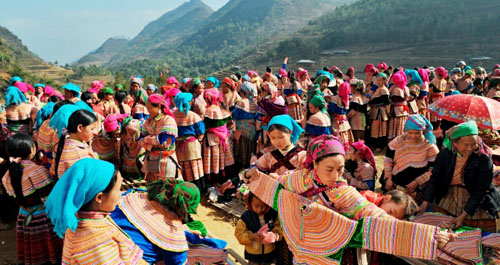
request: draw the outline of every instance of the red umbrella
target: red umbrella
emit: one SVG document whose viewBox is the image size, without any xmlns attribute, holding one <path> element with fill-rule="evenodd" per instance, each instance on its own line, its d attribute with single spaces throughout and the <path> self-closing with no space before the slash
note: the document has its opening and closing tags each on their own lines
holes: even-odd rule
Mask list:
<svg viewBox="0 0 500 265">
<path fill-rule="evenodd" d="M 485 97 L 465 94 L 455 95 L 447 96 L 435 102 L 428 107 L 429 111 L 441 118 L 450 121 L 460 123 L 473 120 L 477 123 L 478 127 L 489 129 L 500 130 L 500 102 Z"/>
</svg>

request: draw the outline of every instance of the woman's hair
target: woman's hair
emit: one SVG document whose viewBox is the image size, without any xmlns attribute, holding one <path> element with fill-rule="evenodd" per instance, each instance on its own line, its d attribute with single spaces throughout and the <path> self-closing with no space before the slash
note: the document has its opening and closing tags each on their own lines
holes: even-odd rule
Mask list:
<svg viewBox="0 0 500 265">
<path fill-rule="evenodd" d="M 50 96 L 49 99 L 50 102 L 57 103 L 61 101 L 61 99 L 57 96 L 53 95 L 55 96 Z"/>
<path fill-rule="evenodd" d="M 270 126 L 269 125 L 268 132 L 270 133 L 275 130 L 278 130 L 285 133 L 290 134 L 293 132 L 288 128 L 285 126 L 278 124 L 274 124 Z"/>
<path fill-rule="evenodd" d="M 30 156 L 34 142 L 31 136 L 24 134 L 20 133 L 7 138 L 6 145 L 7 143 L 7 152 L 10 157 L 18 158 L 19 157 L 23 160 L 27 159 Z M 11 183 L 15 193 L 16 197 L 20 202 L 24 202 L 24 196 L 22 190 L 22 184 L 23 168 L 21 164 L 17 162 L 11 162 L 9 165 L 9 174 L 11 179 Z"/>
<path fill-rule="evenodd" d="M 86 103 L 88 104 L 87 101 L 92 99 L 92 93 L 88 92 L 90 91 L 86 91 L 82 93 L 80 99 Z"/>
<path fill-rule="evenodd" d="M 113 174 L 109 183 L 106 187 L 102 192 L 104 194 L 108 194 L 112 189 L 116 183 L 118 178 L 117 176 L 118 172 L 118 170 L 115 165 L 115 168 Z M 90 204 L 91 206 L 92 200 L 95 198 L 91 198 L 93 199 L 91 200 L 80 208 L 80 210 L 89 210 Z"/>
<path fill-rule="evenodd" d="M 67 129 L 68 133 L 73 133 L 77 132 L 78 125 L 82 124 L 83 128 L 92 124 L 97 121 L 96 115 L 87 110 L 81 109 L 76 111 L 69 117 Z M 58 167 L 64 146 L 65 139 L 64 134 L 59 141 L 56 154 L 55 161 L 55 174 L 58 178 Z"/>
<path fill-rule="evenodd" d="M 398 190 L 391 190 L 384 194 L 386 195 L 390 195 L 391 197 L 391 201 L 395 202 L 393 203 L 404 205 L 405 209 L 405 213 L 404 219 L 405 219 L 415 214 L 415 213 L 417 209 L 417 205 L 413 198 L 409 195 L 402 191 Z"/>
<path fill-rule="evenodd" d="M 68 104 L 74 104 L 73 102 L 66 100 L 62 100 L 64 101 L 60 101 L 55 104 L 53 108 L 53 113 L 56 113 L 59 109 L 60 108 L 65 105 Z"/>
<path fill-rule="evenodd" d="M 316 159 L 316 163 L 320 163 L 323 160 L 329 157 L 337 156 L 338 155 L 343 155 L 339 153 L 333 153 L 323 156 L 320 157 Z"/>
<path fill-rule="evenodd" d="M 125 111 L 122 104 L 124 99 L 127 97 L 128 93 L 124 91 L 117 91 L 115 94 L 115 98 L 119 104 L 120 113 L 123 114 L 125 114 Z"/>
</svg>

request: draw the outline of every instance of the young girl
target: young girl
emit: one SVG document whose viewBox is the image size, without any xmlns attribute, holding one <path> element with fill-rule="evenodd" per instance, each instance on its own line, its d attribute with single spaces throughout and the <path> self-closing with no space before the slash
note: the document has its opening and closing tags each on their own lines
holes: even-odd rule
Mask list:
<svg viewBox="0 0 500 265">
<path fill-rule="evenodd" d="M 34 134 L 34 139 L 38 146 L 39 151 L 43 154 L 42 163 L 49 169 L 51 166 L 53 158 L 53 149 L 59 140 L 54 130 L 49 126 L 50 120 L 52 116 L 62 105 L 66 104 L 66 102 L 63 102 L 55 104 L 54 102 L 50 101 L 39 111 L 37 115 L 37 119 L 36 130 Z M 59 98 L 55 96 L 50 98 L 58 100 Z"/>
<path fill-rule="evenodd" d="M 395 84 L 390 87 L 391 105 L 391 116 L 389 120 L 388 139 L 389 141 L 400 135 L 404 134 L 404 125 L 409 114 L 407 99 L 409 96 L 409 91 L 407 87 L 407 80 L 405 72 L 402 70 L 395 73 L 392 77 L 392 82 Z"/>
<path fill-rule="evenodd" d="M 178 174 L 178 166 L 175 151 L 175 142 L 178 132 L 176 123 L 164 97 L 158 94 L 154 94 L 148 98 L 146 107 L 151 116 L 143 123 L 141 134 L 141 140 L 147 152 L 146 153 L 144 172 L 145 173 L 146 181 L 151 182 L 160 179 L 181 177 Z"/>
<path fill-rule="evenodd" d="M 185 181 L 190 181 L 196 184 L 199 188 L 203 190 L 205 179 L 203 179 L 204 174 L 203 169 L 202 150 L 201 141 L 205 132 L 205 125 L 199 115 L 194 112 L 190 111 L 191 106 L 190 105 L 193 97 L 191 93 L 183 93 L 176 94 L 175 101 L 177 108 L 173 113 L 177 124 L 178 132 L 178 137 L 176 141 L 176 152 L 179 163 L 182 169 L 182 174 Z"/>
<path fill-rule="evenodd" d="M 55 226 L 54 230 L 60 238 L 64 238 L 64 246 L 62 260 L 62 264 L 149 264 L 142 259 L 143 252 L 112 220 L 109 215 L 116 207 L 121 197 L 121 189 L 122 177 L 113 164 L 96 159 L 84 158 L 74 164 L 58 181 L 48 198 L 46 204 L 47 214 Z"/>
<path fill-rule="evenodd" d="M 91 144 L 92 150 L 97 154 L 99 159 L 111 162 L 116 165 L 120 165 L 119 151 L 120 145 L 121 125 L 124 119 L 130 115 L 126 114 L 108 114 L 104 121 L 103 125 L 104 129 L 104 133 L 99 135 L 94 138 Z"/>
<path fill-rule="evenodd" d="M 351 87 L 348 82 L 344 82 L 338 86 L 338 94 L 332 97 L 330 101 L 328 106 L 332 121 L 332 130 L 338 133 L 340 139 L 344 144 L 347 150 L 354 140 L 349 122 L 346 115 L 348 111 L 349 107 L 349 98 L 351 91 Z"/>
<path fill-rule="evenodd" d="M 206 109 L 204 117 L 204 121 L 207 132 L 203 142 L 204 148 L 204 157 L 203 155 L 204 171 L 205 175 L 208 175 L 212 185 L 217 183 L 222 184 L 225 180 L 225 174 L 224 170 L 228 167 L 234 164 L 234 160 L 231 145 L 228 140 L 229 132 L 227 123 L 231 118 L 230 113 L 221 108 L 222 97 L 217 89 L 208 89 L 204 91 L 204 97 L 208 107 Z"/>
<path fill-rule="evenodd" d="M 385 211 L 388 214 L 398 219 L 403 220 L 407 219 L 415 214 L 417 210 L 418 206 L 412 197 L 402 191 L 398 190 L 392 190 L 383 194 L 374 192 L 369 190 L 367 190 L 360 192 L 366 199 Z"/>
<path fill-rule="evenodd" d="M 256 152 L 256 118 L 257 106 L 255 102 L 257 95 L 257 87 L 252 82 L 244 81 L 241 88 L 242 99 L 237 102 L 232 112 L 232 118 L 235 122 L 236 130 L 234 134 L 235 142 L 234 155 L 237 162 L 246 169 L 250 164 L 251 155 Z"/>
<path fill-rule="evenodd" d="M 368 104 L 368 100 L 364 93 L 365 91 L 365 86 L 363 81 L 359 80 L 354 80 L 355 82 L 351 84 L 354 88 L 354 94 L 351 98 L 349 104 L 349 110 L 347 114 L 352 131 L 355 142 L 356 141 L 364 139 L 366 124 L 366 117 Z"/>
<path fill-rule="evenodd" d="M 134 99 L 134 103 L 132 107 L 132 115 L 134 119 L 138 119 L 139 120 L 144 121 L 149 118 L 149 114 L 147 109 L 146 107 L 146 103 L 148 98 L 147 93 L 142 87 L 143 83 L 142 79 L 138 77 L 135 77 L 131 79 L 130 83 L 130 87 L 131 95 L 133 95 Z"/>
<path fill-rule="evenodd" d="M 145 149 L 143 148 L 142 144 L 137 141 L 140 137 L 141 130 L 142 126 L 142 121 L 135 119 L 130 118 L 132 117 L 128 117 L 124 119 L 122 128 L 121 132 L 122 132 L 120 144 L 121 159 L 121 171 L 124 178 L 129 179 L 139 179 L 144 176 L 142 172 L 143 164 L 143 158 L 145 153 Z"/>
<path fill-rule="evenodd" d="M 96 158 L 98 157 L 96 155 L 88 144 L 97 133 L 99 126 L 96 116 L 92 113 L 86 110 L 81 109 L 75 105 L 69 104 L 61 107 L 53 116 L 49 124 L 56 132 L 58 134 L 59 142 L 55 151 L 56 155 L 50 170 L 51 174 L 59 178 L 77 161 L 85 157 Z M 63 134 L 64 127 L 68 132 Z"/>
<path fill-rule="evenodd" d="M 9 86 L 7 90 L 5 97 L 6 108 L 5 109 L 5 114 L 7 122 L 7 128 L 11 134 L 19 133 L 23 133 L 28 134 L 32 133 L 34 121 L 35 120 L 38 109 L 28 102 L 27 98 L 24 95 L 18 88 L 14 86 Z"/>
<path fill-rule="evenodd" d="M 107 87 L 103 89 L 104 94 L 104 98 L 99 104 L 102 106 L 103 112 L 105 117 L 110 114 L 119 114 L 120 112 L 119 103 L 115 100 L 114 95 L 115 94 L 114 90 L 109 87 Z"/>
<path fill-rule="evenodd" d="M 346 166 L 346 171 L 344 176 L 351 186 L 355 187 L 359 190 L 374 190 L 375 186 L 375 179 L 377 171 L 376 168 L 375 159 L 373 154 L 369 147 L 364 144 L 364 141 L 361 140 L 352 144 L 349 150 L 349 154 L 350 160 L 357 163 L 350 168 Z"/>
<path fill-rule="evenodd" d="M 311 114 L 308 119 L 305 128 L 306 135 L 312 138 L 322 135 L 327 134 L 332 134 L 332 130 L 330 117 L 326 112 L 326 103 L 325 98 L 319 95 L 315 95 L 309 100 L 308 107 Z"/>
<path fill-rule="evenodd" d="M 16 245 L 17 253 L 17 264 L 60 264 L 60 259 L 62 252 L 62 243 L 52 231 L 53 225 L 47 217 L 44 205 L 45 199 L 49 194 L 54 184 L 54 180 L 51 176 L 46 168 L 37 165 L 31 161 L 34 157 L 36 152 L 36 148 L 32 138 L 25 134 L 17 134 L 7 138 L 7 150 L 10 161 L 9 170 L 2 179 L 2 183 L 6 190 L 8 195 L 13 196 L 20 207 L 17 223 Z"/>
</svg>

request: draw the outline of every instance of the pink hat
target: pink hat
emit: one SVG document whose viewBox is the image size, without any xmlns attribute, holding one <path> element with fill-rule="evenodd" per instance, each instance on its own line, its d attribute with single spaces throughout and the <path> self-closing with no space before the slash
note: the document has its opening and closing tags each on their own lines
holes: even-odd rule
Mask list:
<svg viewBox="0 0 500 265">
<path fill-rule="evenodd" d="M 163 113 L 169 115 L 173 117 L 173 115 L 170 110 L 169 107 L 169 105 L 167 105 L 167 102 L 164 97 L 158 94 L 152 94 L 152 95 L 148 97 L 147 101 L 151 102 L 151 103 L 160 105 L 160 108 Z"/>
<path fill-rule="evenodd" d="M 421 68 L 419 68 L 418 71 L 417 71 L 421 78 L 423 82 L 430 82 L 429 77 L 429 75 L 428 70 Z"/>
<path fill-rule="evenodd" d="M 119 122 L 122 123 L 125 118 L 130 116 L 128 115 L 130 114 L 110 114 L 106 116 L 106 117 L 103 124 L 106 132 L 109 133 L 113 132 L 118 128 Z"/>
<path fill-rule="evenodd" d="M 339 86 L 338 90 L 338 94 L 344 104 L 344 106 L 348 106 L 349 100 L 349 96 L 351 92 L 351 86 L 348 82 L 344 82 Z"/>
<path fill-rule="evenodd" d="M 370 73 L 374 74 L 374 75 L 379 73 L 378 69 L 372 64 L 367 64 L 364 69 L 364 73 L 366 74 Z"/>
<path fill-rule="evenodd" d="M 448 76 L 448 72 L 445 68 L 440 66 L 441 67 L 437 67 L 434 71 L 436 74 L 442 76 L 444 78 L 446 78 Z"/>
<path fill-rule="evenodd" d="M 380 68 L 384 71 L 388 69 L 388 65 L 384 62 L 382 62 L 378 64 L 377 67 L 378 68 Z"/>
<path fill-rule="evenodd" d="M 392 75 L 392 82 L 397 86 L 402 89 L 406 89 L 405 88 L 407 84 L 407 79 L 406 75 L 404 71 L 401 70 Z"/>
<path fill-rule="evenodd" d="M 104 86 L 104 81 L 100 81 L 96 80 L 91 82 L 91 88 L 90 88 L 87 90 L 91 93 L 99 93 L 100 89 L 102 89 Z"/>
<path fill-rule="evenodd" d="M 176 80 L 175 76 L 171 76 L 166 80 L 166 84 L 175 84 L 175 88 L 178 88 L 180 85 L 180 83 Z"/>
</svg>

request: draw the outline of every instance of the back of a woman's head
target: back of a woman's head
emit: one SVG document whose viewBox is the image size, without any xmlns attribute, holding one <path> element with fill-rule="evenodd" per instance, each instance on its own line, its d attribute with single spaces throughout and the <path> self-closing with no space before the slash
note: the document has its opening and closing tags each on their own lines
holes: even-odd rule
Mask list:
<svg viewBox="0 0 500 265">
<path fill-rule="evenodd" d="M 84 127 L 88 126 L 92 124 L 97 121 L 97 119 L 95 115 L 91 112 L 87 110 L 81 109 L 76 111 L 70 116 L 70 117 L 68 121 L 68 125 L 67 129 L 69 133 L 73 133 L 77 131 L 78 125 L 81 125 L 80 124 Z"/>
<path fill-rule="evenodd" d="M 64 101 L 60 101 L 55 104 L 53 109 L 53 113 L 55 113 L 63 106 L 69 104 L 75 104 L 73 103 L 72 102 L 67 100 L 62 100 Z"/>
<path fill-rule="evenodd" d="M 116 99 L 118 103 L 122 103 L 124 99 L 125 99 L 128 94 L 127 92 L 123 91 L 117 91 L 115 94 L 115 99 Z"/>
<path fill-rule="evenodd" d="M 49 99 L 49 101 L 55 103 L 55 104 L 61 101 L 61 99 L 57 96 L 53 95 L 55 96 L 51 96 Z"/>
<path fill-rule="evenodd" d="M 15 157 L 15 158 L 19 157 L 23 159 L 27 158 L 31 153 L 32 146 L 34 145 L 34 142 L 32 137 L 26 134 L 22 134 L 20 133 L 7 138 L 7 151 L 10 157 Z"/>
</svg>

